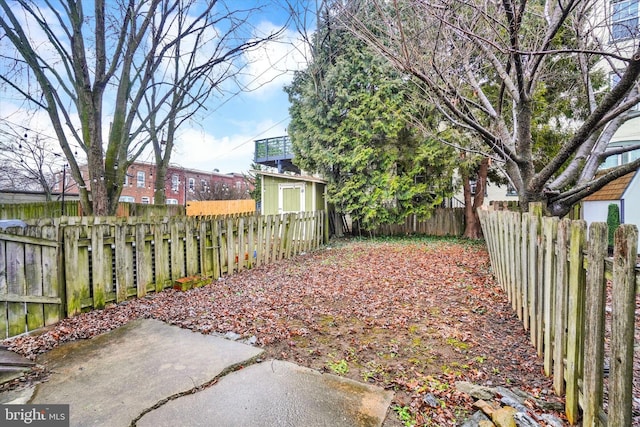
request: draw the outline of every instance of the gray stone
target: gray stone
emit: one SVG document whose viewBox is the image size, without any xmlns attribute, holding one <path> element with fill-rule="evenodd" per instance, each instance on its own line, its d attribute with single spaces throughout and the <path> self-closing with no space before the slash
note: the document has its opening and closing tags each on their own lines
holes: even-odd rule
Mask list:
<svg viewBox="0 0 640 427">
<path fill-rule="evenodd" d="M 524 401 L 529 398 L 534 398 L 527 394 L 516 389 L 512 390 L 498 385 L 495 389 L 495 392 L 500 395 L 508 398 L 512 401 L 518 402 L 520 404 L 524 404 Z M 516 392 L 520 391 L 520 393 Z"/>
<path fill-rule="evenodd" d="M 483 421 L 490 421 L 490 419 L 481 411 L 476 411 L 471 417 L 466 420 L 465 421 L 460 427 L 478 427 L 480 422 Z"/>
<path fill-rule="evenodd" d="M 543 414 L 539 417 L 546 423 L 548 427 L 564 427 L 565 425 L 562 420 L 561 420 L 553 415 L 549 414 Z"/>
<path fill-rule="evenodd" d="M 523 403 L 526 399 L 535 399 L 535 397 L 529 393 L 517 388 L 507 389 L 502 387 L 498 387 L 502 390 L 506 390 L 509 391 L 519 397 Z"/>
<path fill-rule="evenodd" d="M 539 427 L 540 424 L 528 414 L 523 412 L 518 412 L 513 415 L 513 417 L 515 422 L 518 427 Z"/>
<path fill-rule="evenodd" d="M 552 401 L 547 401 L 540 399 L 535 399 L 535 403 L 537 407 L 544 411 L 549 411 L 560 412 L 564 411 L 564 404 L 560 402 Z"/>
<path fill-rule="evenodd" d="M 424 403 L 433 408 L 436 408 L 440 406 L 440 402 L 438 400 L 432 393 L 427 393 L 423 398 Z"/>
<path fill-rule="evenodd" d="M 467 394 L 477 399 L 488 400 L 493 399 L 495 395 L 495 390 L 491 388 L 478 385 L 465 381 L 456 381 L 455 386 L 456 390 Z"/>
<path fill-rule="evenodd" d="M 510 406 L 516 409 L 517 411 L 525 413 L 529 413 L 529 409 L 521 403 L 518 401 L 508 396 L 503 396 L 500 400 L 500 401 L 503 405 Z"/>
<path fill-rule="evenodd" d="M 225 338 L 229 340 L 236 341 L 241 338 L 241 335 L 238 334 L 230 331 L 224 335 L 224 339 Z"/>
</svg>

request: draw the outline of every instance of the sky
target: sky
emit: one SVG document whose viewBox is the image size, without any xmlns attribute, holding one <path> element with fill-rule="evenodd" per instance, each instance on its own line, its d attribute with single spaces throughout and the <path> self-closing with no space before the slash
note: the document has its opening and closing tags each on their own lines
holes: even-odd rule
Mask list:
<svg viewBox="0 0 640 427">
<path fill-rule="evenodd" d="M 304 44 L 300 42 L 301 37 L 290 22 L 286 7 L 288 3 L 300 8 L 310 1 L 301 0 L 228 0 L 227 5 L 233 8 L 250 8 L 259 2 L 268 6 L 255 14 L 250 22 L 253 33 L 265 35 L 288 25 L 280 38 L 246 54 L 243 58 L 246 65 L 238 79 L 239 85 L 225 84 L 190 121 L 184 123 L 178 132 L 171 163 L 187 168 L 208 171 L 244 173 L 251 169 L 254 150 L 254 140 L 271 137 L 286 135 L 289 118 L 289 102 L 283 87 L 291 82 L 294 72 L 305 68 Z M 19 111 L 19 103 L 0 93 L 0 118 L 13 120 L 12 127 L 20 127 L 20 123 L 26 123 Z M 38 112 L 29 121 L 28 133 L 38 135 L 55 135 L 45 112 Z M 153 156 L 150 150 L 141 155 L 138 160 L 153 162 Z"/>
<path fill-rule="evenodd" d="M 304 46 L 296 30 L 288 28 L 278 42 L 270 42 L 261 49 L 251 53 L 240 81 L 249 91 L 241 91 L 236 87 L 227 93 L 210 101 L 211 106 L 198 117 L 198 123 L 188 123 L 180 133 L 177 146 L 172 157 L 174 163 L 185 167 L 208 171 L 217 169 L 223 173 L 237 172 L 242 173 L 251 169 L 254 152 L 254 140 L 286 135 L 289 122 L 289 102 L 283 87 L 291 82 L 295 70 L 305 69 Z M 258 31 L 266 32 L 280 27 L 286 23 L 287 13 L 280 7 L 271 7 L 260 16 L 257 25 Z"/>
</svg>

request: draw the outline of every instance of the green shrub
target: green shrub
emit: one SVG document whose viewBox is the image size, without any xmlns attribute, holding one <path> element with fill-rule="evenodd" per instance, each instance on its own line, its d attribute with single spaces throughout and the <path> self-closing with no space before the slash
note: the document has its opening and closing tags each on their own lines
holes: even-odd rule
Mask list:
<svg viewBox="0 0 640 427">
<path fill-rule="evenodd" d="M 614 234 L 616 230 L 620 224 L 620 213 L 618 205 L 613 203 L 608 205 L 607 226 L 608 224 L 608 243 L 611 248 L 614 243 Z"/>
</svg>

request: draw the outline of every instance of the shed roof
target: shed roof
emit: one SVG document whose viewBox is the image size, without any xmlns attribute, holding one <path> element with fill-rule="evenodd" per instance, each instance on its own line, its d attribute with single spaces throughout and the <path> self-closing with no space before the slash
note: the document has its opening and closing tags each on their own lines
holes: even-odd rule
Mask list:
<svg viewBox="0 0 640 427">
<path fill-rule="evenodd" d="M 323 184 L 327 184 L 327 181 L 318 177 L 310 176 L 294 175 L 279 173 L 255 170 L 251 172 L 259 175 L 268 176 L 285 179 L 297 181 L 314 182 Z"/>
<path fill-rule="evenodd" d="M 585 201 L 597 201 L 620 200 L 622 197 L 625 191 L 638 171 L 634 171 L 612 181 L 599 190 L 583 199 Z"/>
</svg>

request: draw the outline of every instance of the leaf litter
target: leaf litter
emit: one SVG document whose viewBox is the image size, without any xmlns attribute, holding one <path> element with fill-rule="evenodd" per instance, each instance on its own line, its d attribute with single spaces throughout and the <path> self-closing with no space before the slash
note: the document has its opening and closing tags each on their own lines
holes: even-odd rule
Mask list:
<svg viewBox="0 0 640 427">
<path fill-rule="evenodd" d="M 472 398 L 454 387 L 455 381 L 467 381 L 481 385 L 514 387 L 544 399 L 563 402 L 552 394 L 552 380 L 544 376 L 542 363 L 506 298 L 491 274 L 488 254 L 482 244 L 452 239 L 413 238 L 373 240 L 338 240 L 323 249 L 221 278 L 207 286 L 186 291 L 168 290 L 65 319 L 41 333 L 16 337 L 3 341 L 9 348 L 31 359 L 65 342 L 90 338 L 121 326 L 136 318 L 152 318 L 205 334 L 230 334 L 253 343 L 265 350 L 265 357 L 291 361 L 307 367 L 384 387 L 395 392 L 394 403 L 384 425 L 456 425 L 474 412 Z"/>
</svg>

